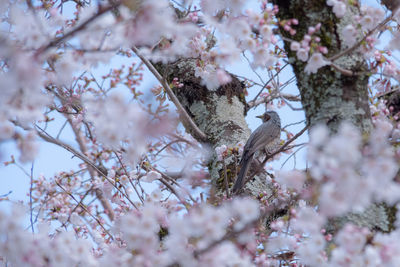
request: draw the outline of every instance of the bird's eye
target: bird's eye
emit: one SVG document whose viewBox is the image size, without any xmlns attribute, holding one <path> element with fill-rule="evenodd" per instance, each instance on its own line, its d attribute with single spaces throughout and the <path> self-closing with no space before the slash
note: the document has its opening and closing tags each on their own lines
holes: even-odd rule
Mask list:
<svg viewBox="0 0 400 267">
<path fill-rule="evenodd" d="M 271 119 L 271 116 L 267 114 L 265 114 L 265 121 L 267 121 Z"/>
</svg>

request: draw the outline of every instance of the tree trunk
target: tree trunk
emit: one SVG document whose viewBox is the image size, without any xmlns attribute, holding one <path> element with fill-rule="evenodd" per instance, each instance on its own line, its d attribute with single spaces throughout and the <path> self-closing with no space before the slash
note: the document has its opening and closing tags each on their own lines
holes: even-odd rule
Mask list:
<svg viewBox="0 0 400 267">
<path fill-rule="evenodd" d="M 213 151 L 219 146 L 224 145 L 228 147 L 234 147 L 241 141 L 246 141 L 250 135 L 250 131 L 245 120 L 246 110 L 246 105 L 244 95 L 244 84 L 233 76 L 231 82 L 218 88 L 216 91 L 209 90 L 201 83 L 201 79 L 194 76 L 195 61 L 191 59 L 181 59 L 176 62 L 165 65 L 159 63 L 154 66 L 170 83 L 174 78 L 178 78 L 180 82 L 185 85 L 181 88 L 173 88 L 174 92 L 189 114 L 198 126 L 205 134 L 208 140 L 205 146 L 209 145 Z M 222 162 L 218 161 L 214 152 L 213 155 L 208 165 L 213 186 L 212 190 L 216 193 L 221 193 L 226 191 L 226 181 L 231 186 L 235 181 L 237 174 L 238 164 L 239 160 L 238 155 L 232 155 L 228 157 Z M 260 174 L 250 181 L 246 186 L 248 193 L 255 196 L 263 192 L 269 192 L 266 180 L 266 174 Z M 186 127 L 190 134 L 190 127 Z"/>
<path fill-rule="evenodd" d="M 290 42 L 285 41 L 285 49 L 297 79 L 297 83 L 308 123 L 312 126 L 319 123 L 326 124 L 335 133 L 341 121 L 346 120 L 351 122 L 363 132 L 369 132 L 372 126 L 368 100 L 368 83 L 367 66 L 361 51 L 355 51 L 336 60 L 335 64 L 354 73 L 363 73 L 355 76 L 347 76 L 328 66 L 323 67 L 315 74 L 307 75 L 304 71 L 306 63 L 296 58 L 296 52 L 290 50 Z M 353 22 L 355 16 L 360 14 L 354 6 L 348 14 L 340 19 L 332 12 L 332 8 L 326 4 L 326 0 L 297 0 L 293 1 L 285 0 L 275 0 L 275 4 L 279 7 L 278 17 L 281 21 L 294 18 L 298 19 L 299 23 L 295 28 L 297 32 L 295 36 L 290 35 L 281 28 L 281 34 L 288 38 L 300 42 L 310 27 L 314 27 L 321 22 L 321 30 L 316 33 L 321 39 L 320 45 L 327 47 L 329 52 L 326 56 L 328 58 L 344 50 L 342 30 L 345 26 Z"/>
<path fill-rule="evenodd" d="M 371 132 L 372 124 L 368 101 L 368 68 L 361 52 L 356 50 L 336 60 L 335 64 L 358 75 L 346 76 L 329 66 L 322 67 L 316 74 L 307 75 L 304 70 L 307 63 L 297 59 L 295 52 L 290 50 L 290 42 L 285 41 L 285 49 L 297 79 L 297 84 L 300 91 L 302 104 L 306 114 L 307 122 L 312 126 L 319 123 L 326 124 L 332 132 L 336 132 L 341 122 L 345 120 L 349 121 L 359 128 L 360 132 L 365 133 Z M 347 25 L 353 22 L 355 16 L 360 15 L 359 9 L 352 7 L 350 12 L 340 19 L 332 12 L 332 7 L 326 5 L 326 0 L 275 0 L 274 2 L 279 8 L 278 17 L 281 21 L 296 18 L 299 22 L 295 28 L 297 32 L 295 36 L 291 36 L 281 28 L 281 34 L 286 37 L 300 42 L 310 27 L 321 23 L 321 29 L 317 34 L 321 39 L 320 44 L 328 48 L 328 58 L 346 49 L 343 44 L 342 29 Z M 361 214 L 350 214 L 342 218 L 333 220 L 328 228 L 333 231 L 339 229 L 345 222 L 350 221 L 360 226 L 387 231 L 389 223 L 387 214 L 383 205 L 374 205 Z"/>
</svg>

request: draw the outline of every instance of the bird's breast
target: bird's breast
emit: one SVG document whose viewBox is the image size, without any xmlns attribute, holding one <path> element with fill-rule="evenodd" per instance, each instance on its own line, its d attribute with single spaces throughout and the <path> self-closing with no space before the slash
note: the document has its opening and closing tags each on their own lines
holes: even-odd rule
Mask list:
<svg viewBox="0 0 400 267">
<path fill-rule="evenodd" d="M 274 139 L 269 143 L 265 146 L 265 152 L 268 154 L 270 154 L 276 151 L 278 148 L 280 144 L 280 137 L 278 137 Z"/>
</svg>

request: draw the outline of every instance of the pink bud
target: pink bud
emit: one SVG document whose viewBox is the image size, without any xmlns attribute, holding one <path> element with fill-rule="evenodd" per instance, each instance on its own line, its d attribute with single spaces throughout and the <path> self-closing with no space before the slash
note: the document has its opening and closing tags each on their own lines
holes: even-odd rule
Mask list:
<svg viewBox="0 0 400 267">
<path fill-rule="evenodd" d="M 326 241 L 331 241 L 332 240 L 332 236 L 333 235 L 329 234 L 325 236 Z"/>
<path fill-rule="evenodd" d="M 328 49 L 326 47 L 322 46 L 320 48 L 319 46 L 319 51 L 323 54 L 327 54 L 328 53 Z"/>
</svg>

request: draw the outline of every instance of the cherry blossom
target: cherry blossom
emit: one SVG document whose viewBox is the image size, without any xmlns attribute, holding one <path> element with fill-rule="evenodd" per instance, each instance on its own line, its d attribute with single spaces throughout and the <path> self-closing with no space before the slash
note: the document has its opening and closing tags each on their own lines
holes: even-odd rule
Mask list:
<svg viewBox="0 0 400 267">
<path fill-rule="evenodd" d="M 331 6 L 333 7 L 333 11 L 338 18 L 340 18 L 344 16 L 346 12 L 347 7 L 345 2 L 340 0 L 327 0 L 327 5 Z"/>
<path fill-rule="evenodd" d="M 313 53 L 309 59 L 305 68 L 305 72 L 308 73 L 315 73 L 319 70 L 318 69 L 324 66 L 329 64 L 329 61 L 325 60 L 321 53 L 315 52 L 317 53 Z"/>
<path fill-rule="evenodd" d="M 0 263 L 6 266 L 378 266 L 397 266 L 400 254 L 398 209 L 400 197 L 399 170 L 400 111 L 396 102 L 400 77 L 397 55 L 399 49 L 398 12 L 354 1 L 328 0 L 321 6 L 335 25 L 335 40 L 330 39 L 328 25 L 312 17 L 313 25 L 302 28 L 305 18 L 281 16 L 281 10 L 271 1 L 220 0 L 180 1 L 155 0 L 131 1 L 0 1 L 2 33 L 0 40 L 0 143 L 15 144 L 17 157 L 2 149 L 5 165 L 14 165 L 26 175 L 29 186 L 24 205 L 13 205 L 9 212 L 0 210 Z M 248 134 L 244 114 L 261 105 L 281 111 L 300 109 L 294 103 L 312 97 L 303 91 L 292 94 L 291 79 L 286 79 L 286 65 L 296 66 L 305 83 L 319 78 L 330 96 L 351 97 L 352 91 L 329 91 L 336 81 L 325 79 L 327 71 L 348 82 L 365 76 L 365 91 L 370 93 L 362 105 L 370 108 L 370 129 L 361 133 L 353 120 L 338 124 L 348 110 L 342 109 L 340 116 L 321 115 L 320 125 L 308 124 L 303 132 L 309 129 L 309 140 L 299 143 L 291 121 L 282 126 L 282 140 L 274 154 L 257 153 L 248 186 L 253 196 L 239 196 L 231 191 L 245 142 L 237 142 Z M 393 219 L 385 229 L 369 229 L 349 221 L 337 226 L 331 222 L 341 217 L 364 212 L 377 203 L 385 203 Z M 35 166 L 43 141 L 62 150 L 76 163 L 71 169 L 61 169 L 52 174 L 37 174 Z M 227 87 L 232 89 L 221 102 L 218 113 L 228 110 L 228 123 L 205 114 L 216 108 L 206 101 L 216 101 Z M 292 170 L 284 162 L 281 171 L 274 161 L 280 158 L 297 161 L 297 146 L 305 151 L 304 162 Z M 15 201 L 13 193 L 0 192 L 0 201 L 10 205 Z M 249 70 L 232 71 L 238 63 L 244 63 Z M 360 54 L 357 70 L 349 62 Z M 239 114 L 244 118 L 237 125 L 232 120 Z M 187 101 L 175 100 L 188 93 Z M 151 82 L 148 75 L 153 75 L 158 83 Z M 314 120 L 306 113 L 306 123 Z M 201 93 L 201 100 L 190 97 Z M 199 131 L 207 138 L 196 138 Z M 346 108 L 360 103 L 348 102 Z M 263 160 L 268 165 L 256 167 Z M 232 81 L 240 87 L 230 88 Z M 359 107 L 359 114 L 368 112 Z"/>
<path fill-rule="evenodd" d="M 349 47 L 353 45 L 356 41 L 357 36 L 357 32 L 356 28 L 352 25 L 347 25 L 347 26 L 343 28 L 342 32 L 345 44 Z"/>
</svg>

